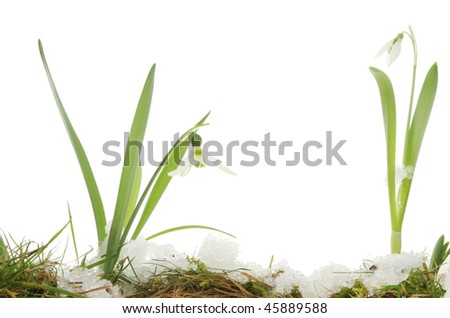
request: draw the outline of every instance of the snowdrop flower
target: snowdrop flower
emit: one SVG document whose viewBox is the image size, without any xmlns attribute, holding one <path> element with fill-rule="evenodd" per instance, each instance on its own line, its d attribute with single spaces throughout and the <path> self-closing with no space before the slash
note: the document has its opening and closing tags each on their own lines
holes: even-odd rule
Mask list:
<svg viewBox="0 0 450 318">
<path fill-rule="evenodd" d="M 387 65 L 389 66 L 396 60 L 400 53 L 401 49 L 401 45 L 403 37 L 403 33 L 399 33 L 395 38 L 387 42 L 379 51 L 375 57 L 379 57 L 385 53 L 387 53 L 387 59 L 386 57 Z"/>
<path fill-rule="evenodd" d="M 234 172 L 221 163 L 221 161 L 211 156 L 206 156 L 201 146 L 202 140 L 198 134 L 194 134 L 191 139 L 190 143 L 193 148 L 193 158 L 189 158 L 189 150 L 187 153 L 187 158 L 182 160 L 178 166 L 175 170 L 169 172 L 168 175 L 172 177 L 175 176 L 179 176 L 183 177 L 187 175 L 190 171 L 192 166 L 199 168 L 206 167 L 205 161 L 214 163 L 213 166 L 217 166 L 221 170 L 231 175 L 236 175 Z M 194 159 L 192 163 L 190 159 Z"/>
</svg>

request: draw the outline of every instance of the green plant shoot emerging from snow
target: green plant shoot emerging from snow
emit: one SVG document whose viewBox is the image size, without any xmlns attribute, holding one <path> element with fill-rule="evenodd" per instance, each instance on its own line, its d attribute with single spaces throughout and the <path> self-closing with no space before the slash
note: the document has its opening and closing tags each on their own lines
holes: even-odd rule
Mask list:
<svg viewBox="0 0 450 318">
<path fill-rule="evenodd" d="M 133 143 L 141 144 L 145 135 L 153 92 L 155 65 L 150 70 L 144 85 L 133 120 L 124 157 L 129 158 L 129 163 L 124 160 L 114 214 L 109 233 L 105 232 L 106 218 L 100 193 L 94 175 L 83 147 L 70 121 L 57 91 L 46 60 L 41 42 L 39 40 L 39 48 L 42 60 L 57 106 L 78 159 L 81 170 L 83 174 L 93 209 L 99 244 L 107 238 L 107 249 L 104 259 L 95 265 L 103 264 L 105 273 L 111 273 L 119 259 L 120 251 L 128 240 L 132 225 L 135 225 L 130 239 L 136 239 L 149 219 L 172 178 L 171 172 L 178 169 L 181 159 L 185 154 L 190 143 L 194 146 L 195 155 L 194 156 L 199 163 L 203 164 L 201 141 L 196 139 L 197 131 L 206 124 L 209 113 L 190 129 L 183 134 L 164 158 L 145 187 L 144 191 L 140 194 L 142 170 L 139 160 L 141 147 L 132 147 Z M 214 228 L 201 225 L 185 225 L 167 229 L 145 238 L 148 240 L 164 234 L 180 230 L 196 228 L 214 230 L 232 236 L 227 233 Z M 137 224 L 133 221 L 141 211 Z M 227 169 L 223 165 L 222 170 Z"/>
<path fill-rule="evenodd" d="M 402 32 L 383 46 L 377 55 L 387 54 L 387 62 L 390 66 L 400 54 L 402 41 L 407 37 L 411 40 L 414 52 L 411 90 L 404 143 L 402 164 L 400 170 L 396 169 L 396 108 L 394 90 L 389 77 L 382 71 L 373 67 L 369 68 L 377 83 L 380 93 L 385 131 L 387 155 L 387 178 L 392 232 L 391 237 L 391 253 L 400 253 L 402 240 L 401 235 L 404 216 L 421 146 L 436 94 L 438 79 L 438 68 L 436 62 L 431 66 L 426 76 L 414 109 L 413 110 L 418 51 L 415 36 L 410 26 L 408 31 Z"/>
</svg>

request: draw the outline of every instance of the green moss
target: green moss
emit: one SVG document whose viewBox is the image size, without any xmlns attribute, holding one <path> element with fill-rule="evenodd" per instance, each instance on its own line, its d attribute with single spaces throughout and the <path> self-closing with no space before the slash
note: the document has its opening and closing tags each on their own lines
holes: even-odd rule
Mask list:
<svg viewBox="0 0 450 318">
<path fill-rule="evenodd" d="M 430 271 L 424 263 L 422 269 L 416 269 L 411 271 L 407 279 L 398 285 L 389 286 L 385 286 L 381 288 L 376 292 L 375 297 L 384 298 L 440 298 L 444 296 L 447 291 L 442 287 L 437 278 L 438 267 Z"/>
<path fill-rule="evenodd" d="M 356 279 L 352 287 L 343 287 L 337 292 L 331 295 L 330 294 L 330 298 L 366 298 L 369 296 L 369 292 L 365 285 L 361 282 L 363 281 Z"/>
<path fill-rule="evenodd" d="M 392 285 L 384 286 L 378 289 L 372 294 L 370 294 L 366 286 L 359 280 L 356 279 L 352 287 L 343 287 L 337 292 L 329 296 L 332 298 L 408 298 L 440 298 L 444 296 L 446 291 L 440 284 L 437 278 L 438 267 L 432 270 L 429 270 L 425 263 L 422 268 L 412 270 L 406 279 L 397 285 Z"/>
<path fill-rule="evenodd" d="M 256 280 L 249 280 L 243 284 L 242 285 L 243 288 L 252 294 L 256 297 L 268 298 L 273 297 L 274 297 L 274 295 L 272 291 L 272 286 L 266 284 L 260 281 Z"/>
<path fill-rule="evenodd" d="M 303 296 L 299 289 L 299 286 L 296 286 L 294 285 L 291 290 L 290 293 L 282 295 L 283 298 L 303 298 Z"/>
</svg>

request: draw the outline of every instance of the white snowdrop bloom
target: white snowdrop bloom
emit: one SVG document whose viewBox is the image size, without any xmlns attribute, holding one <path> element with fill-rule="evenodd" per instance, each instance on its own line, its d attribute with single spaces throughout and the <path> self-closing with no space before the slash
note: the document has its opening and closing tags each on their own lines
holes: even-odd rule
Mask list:
<svg viewBox="0 0 450 318">
<path fill-rule="evenodd" d="M 379 51 L 375 57 L 379 57 L 384 54 L 387 53 L 386 62 L 387 62 L 387 66 L 390 66 L 398 57 L 401 51 L 401 45 L 403 37 L 403 33 L 399 33 L 395 38 L 387 42 Z"/>
<path fill-rule="evenodd" d="M 198 168 L 202 168 L 208 166 L 205 162 L 210 163 L 209 165 L 218 167 L 219 169 L 228 174 L 236 176 L 236 174 L 231 170 L 214 157 L 206 155 L 203 150 L 201 146 L 202 141 L 200 136 L 195 133 L 191 139 L 191 144 L 193 148 L 193 158 L 189 158 L 189 150 L 183 159 L 175 170 L 169 172 L 168 175 L 172 177 L 175 176 L 179 176 L 183 177 L 187 175 L 190 171 L 193 166 Z M 190 159 L 192 159 L 192 163 Z"/>
</svg>

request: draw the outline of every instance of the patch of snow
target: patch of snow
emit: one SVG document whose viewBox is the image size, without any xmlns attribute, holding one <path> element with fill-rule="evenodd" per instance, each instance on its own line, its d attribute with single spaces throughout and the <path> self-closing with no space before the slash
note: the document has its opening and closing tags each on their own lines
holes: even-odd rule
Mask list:
<svg viewBox="0 0 450 318">
<path fill-rule="evenodd" d="M 270 271 L 270 275 L 266 275 L 265 282 L 270 285 L 274 287 L 275 292 L 280 293 L 289 293 L 292 289 L 294 285 L 300 288 L 306 284 L 306 279 L 304 275 L 300 271 L 296 271 L 290 268 L 288 262 L 283 260 L 273 265 Z"/>
<path fill-rule="evenodd" d="M 400 186 L 404 179 L 410 179 L 413 177 L 414 173 L 414 167 L 412 166 L 398 166 L 400 165 L 396 166 L 395 175 L 395 183 L 396 187 Z M 385 180 L 385 184 L 387 187 L 388 183 L 388 178 L 386 174 Z"/>
<path fill-rule="evenodd" d="M 450 265 L 449 263 L 445 263 L 440 267 L 438 278 L 441 285 L 446 291 L 446 293 L 444 296 L 444 298 L 450 298 Z"/>
<path fill-rule="evenodd" d="M 412 166 L 407 166 L 403 167 L 398 166 L 397 168 L 396 166 L 396 171 L 395 178 L 397 187 L 398 186 L 402 183 L 404 179 L 410 179 L 413 177 L 414 171 L 414 167 Z"/>
<path fill-rule="evenodd" d="M 187 254 L 180 253 L 170 244 L 159 245 L 140 237 L 135 240 L 130 241 L 122 248 L 119 259 L 127 259 L 132 261 L 132 268 L 130 265 L 126 268 L 124 273 L 130 277 L 137 280 L 145 280 L 150 276 L 163 270 L 168 266 L 174 268 L 188 268 Z M 100 245 L 96 256 L 91 259 L 87 264 L 92 264 L 101 260 L 103 255 L 106 253 L 107 239 L 105 239 Z"/>
<path fill-rule="evenodd" d="M 177 268 L 182 268 L 184 269 L 188 267 L 187 255 L 183 253 L 179 253 L 171 244 L 160 245 L 147 241 L 143 238 L 138 238 L 137 240 L 133 240 L 127 243 L 123 248 L 120 255 L 120 259 L 124 259 L 127 258 L 132 261 L 132 268 L 128 267 L 125 271 L 126 275 L 136 278 L 141 281 L 146 279 L 153 274 L 163 271 L 166 267 Z"/>
<path fill-rule="evenodd" d="M 213 268 L 222 269 L 237 269 L 240 265 L 238 263 L 239 247 L 237 243 L 227 238 L 219 237 L 215 235 L 209 234 L 203 242 L 197 253 L 196 257 L 209 267 Z"/>
<path fill-rule="evenodd" d="M 239 253 L 239 246 L 235 241 L 225 237 L 220 237 L 216 235 L 210 234 L 203 242 L 196 256 L 194 256 L 210 268 L 218 270 L 233 270 L 229 274 L 232 278 L 242 283 L 248 280 L 246 276 L 240 273 L 242 272 L 246 273 L 254 277 L 271 286 L 274 286 L 275 291 L 281 293 L 288 293 L 294 285 L 301 286 L 304 281 L 304 275 L 297 271 L 292 270 L 286 261 L 282 261 L 272 266 L 272 268 L 267 267 L 265 268 L 258 264 L 253 262 L 243 262 L 238 259 Z"/>
<path fill-rule="evenodd" d="M 246 273 L 273 287 L 277 293 L 287 293 L 291 291 L 293 286 L 297 286 L 304 297 L 327 297 L 344 286 L 351 287 L 358 278 L 372 291 L 381 286 L 398 284 L 407 278 L 412 269 L 421 268 L 426 259 L 425 253 L 409 253 L 395 254 L 378 257 L 364 263 L 361 268 L 353 270 L 338 264 L 330 264 L 315 271 L 310 276 L 306 276 L 299 271 L 293 270 L 287 262 L 283 261 L 264 267 L 257 263 L 243 262 L 239 260 L 239 246 L 235 241 L 228 238 L 211 234 L 204 241 L 194 257 L 198 259 L 213 270 L 222 271 L 230 271 L 229 275 L 240 282 L 248 281 L 248 277 L 241 273 Z M 129 265 L 124 274 L 136 280 L 144 281 L 153 274 L 160 272 L 168 267 L 174 268 L 187 269 L 192 266 L 187 259 L 188 255 L 178 252 L 171 244 L 161 245 L 140 238 L 129 242 L 122 250 L 120 258 L 127 258 L 132 260 L 132 269 Z M 90 297 L 120 297 L 119 289 L 112 286 L 110 282 L 100 279 L 97 270 L 89 270 L 76 267 L 70 270 L 64 270 L 60 278 L 59 287 L 73 291 L 86 291 L 99 289 L 86 294 Z M 441 269 L 440 278 L 444 288 L 450 291 L 450 268 Z M 102 255 L 107 248 L 104 244 L 99 248 L 98 255 Z M 97 256 L 91 262 L 98 261 L 101 256 Z M 448 292 L 446 297 L 450 297 Z"/>
<path fill-rule="evenodd" d="M 394 285 L 398 284 L 406 279 L 411 271 L 411 270 L 421 268 L 424 262 L 426 262 L 426 257 L 424 253 L 408 253 L 404 252 L 400 254 L 392 254 L 381 257 L 377 257 L 370 261 L 370 266 L 375 266 L 376 270 L 373 271 L 373 274 L 364 276 L 361 280 L 370 290 L 385 285 Z"/>
<path fill-rule="evenodd" d="M 122 297 L 119 287 L 112 285 L 110 281 L 99 278 L 99 273 L 95 270 L 90 270 L 83 268 L 76 267 L 71 269 L 63 269 L 58 278 L 58 288 L 77 293 L 82 293 L 88 297 L 97 298 L 109 298 Z"/>
<path fill-rule="evenodd" d="M 299 287 L 304 297 L 327 297 L 331 294 L 337 292 L 342 287 L 349 287 L 353 285 L 354 279 L 358 276 L 345 266 L 337 264 L 330 264 L 319 269 L 313 272 L 311 276 L 307 277 L 304 285 Z"/>
</svg>

